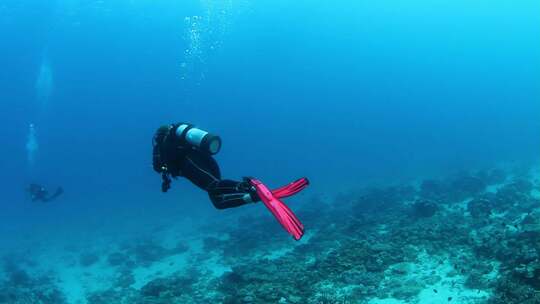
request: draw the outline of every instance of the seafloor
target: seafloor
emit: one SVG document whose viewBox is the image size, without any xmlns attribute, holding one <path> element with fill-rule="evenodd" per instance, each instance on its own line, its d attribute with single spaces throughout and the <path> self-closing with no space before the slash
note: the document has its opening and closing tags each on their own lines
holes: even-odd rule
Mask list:
<svg viewBox="0 0 540 304">
<path fill-rule="evenodd" d="M 147 304 L 170 303 L 307 303 L 364 303 L 368 304 L 433 303 L 482 303 L 497 304 L 510 303 L 531 304 L 540 302 L 540 180 L 535 170 L 529 168 L 496 168 L 384 187 L 364 187 L 355 191 L 315 196 L 316 184 L 308 193 L 288 201 L 307 228 L 307 234 L 300 242 L 292 241 L 262 206 L 250 206 L 240 211 L 221 213 L 206 224 L 188 230 L 171 223 L 145 227 L 147 232 L 136 237 L 120 238 L 113 234 L 97 239 L 93 236 L 78 245 L 55 243 L 27 250 L 13 250 L 3 255 L 0 277 L 0 303 L 20 304 L 37 303 Z"/>
</svg>

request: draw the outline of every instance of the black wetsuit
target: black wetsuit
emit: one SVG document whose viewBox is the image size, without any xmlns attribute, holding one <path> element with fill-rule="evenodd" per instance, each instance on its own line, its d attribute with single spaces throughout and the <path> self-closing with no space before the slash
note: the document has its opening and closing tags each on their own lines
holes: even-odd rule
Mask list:
<svg viewBox="0 0 540 304">
<path fill-rule="evenodd" d="M 207 153 L 196 149 L 183 142 L 176 134 L 176 129 L 178 125 L 172 125 L 164 139 L 158 145 L 154 145 L 154 169 L 162 174 L 165 184 L 169 175 L 173 177 L 181 176 L 186 178 L 198 187 L 208 193 L 211 201 L 217 209 L 223 209 L 235 207 L 254 202 L 259 201 L 254 189 L 247 181 L 237 181 L 222 179 L 219 166 L 213 157 Z M 158 155 L 159 160 L 156 160 L 156 155 Z M 168 187 L 162 190 L 167 191 Z"/>
<path fill-rule="evenodd" d="M 58 188 L 53 195 L 49 196 L 49 192 L 42 186 L 37 184 L 31 184 L 28 189 L 29 194 L 30 193 L 32 201 L 50 202 L 51 201 L 55 199 L 59 196 L 63 194 L 63 188 L 61 187 Z"/>
</svg>

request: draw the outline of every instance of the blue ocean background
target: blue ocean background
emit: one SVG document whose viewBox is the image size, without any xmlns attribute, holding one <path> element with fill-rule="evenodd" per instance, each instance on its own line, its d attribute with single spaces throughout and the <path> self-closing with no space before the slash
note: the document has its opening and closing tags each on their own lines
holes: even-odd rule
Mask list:
<svg viewBox="0 0 540 304">
<path fill-rule="evenodd" d="M 105 236 L 123 239 L 151 234 L 153 227 L 175 223 L 190 235 L 192 222 L 203 222 L 264 210 L 260 205 L 222 211 L 214 209 L 206 194 L 183 180 L 175 181 L 169 194 L 160 193 L 160 178 L 151 168 L 151 141 L 154 131 L 162 124 L 185 121 L 222 136 L 223 150 L 216 157 L 226 178 L 238 179 L 250 174 L 276 187 L 304 175 L 312 181 L 304 197 L 331 197 L 354 187 L 394 184 L 511 164 L 527 166 L 537 163 L 540 149 L 540 1 L 420 1 L 235 1 L 219 0 L 197 1 L 91 0 L 63 1 L 2 0 L 0 4 L 0 113 L 2 139 L 0 180 L 2 192 L 0 219 L 0 252 L 32 252 L 67 244 L 99 244 Z M 44 184 L 52 190 L 61 185 L 66 193 L 52 204 L 32 203 L 25 189 L 32 182 Z M 34 164 L 28 164 L 26 147 L 30 123 L 35 125 L 39 146 Z M 43 65 L 51 69 L 48 89 L 36 85 Z M 39 96 L 39 90 L 51 90 L 45 98 Z M 305 229 L 316 229 L 316 221 Z"/>
</svg>

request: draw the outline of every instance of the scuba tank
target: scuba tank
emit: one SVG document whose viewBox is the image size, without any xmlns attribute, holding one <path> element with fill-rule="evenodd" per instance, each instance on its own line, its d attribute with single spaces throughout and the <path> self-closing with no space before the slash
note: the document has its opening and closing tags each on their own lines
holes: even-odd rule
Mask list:
<svg viewBox="0 0 540 304">
<path fill-rule="evenodd" d="M 177 138 L 181 140 L 181 142 L 203 152 L 205 152 L 211 155 L 215 155 L 220 151 L 222 142 L 220 137 L 212 134 L 204 130 L 197 128 L 190 124 L 181 123 L 177 126 L 175 131 Z"/>
<path fill-rule="evenodd" d="M 171 160 L 173 163 L 177 153 L 185 153 L 180 149 L 176 149 L 180 146 L 190 149 L 194 149 L 210 155 L 215 155 L 221 150 L 221 139 L 220 137 L 186 123 L 177 124 L 161 126 L 156 132 L 152 140 L 153 150 L 153 159 L 152 161 L 154 170 L 162 175 L 162 192 L 168 192 L 171 182 L 170 174 L 174 177 L 178 175 L 174 169 L 171 173 L 169 166 Z"/>
</svg>

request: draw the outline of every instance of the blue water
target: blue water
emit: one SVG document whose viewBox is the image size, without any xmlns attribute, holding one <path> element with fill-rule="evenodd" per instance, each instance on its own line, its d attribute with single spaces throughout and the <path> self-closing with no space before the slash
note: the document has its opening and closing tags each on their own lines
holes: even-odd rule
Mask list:
<svg viewBox="0 0 540 304">
<path fill-rule="evenodd" d="M 66 234 L 93 243 L 92 232 L 101 227 L 107 235 L 135 229 L 137 222 L 158 223 L 165 217 L 177 222 L 190 217 L 220 216 L 203 193 L 184 181 L 175 182 L 169 194 L 160 193 L 160 178 L 151 169 L 151 137 L 158 125 L 185 120 L 221 136 L 225 144 L 217 158 L 225 177 L 236 179 L 246 175 L 256 176 L 276 186 L 302 175 L 310 177 L 312 194 L 355 185 L 386 184 L 491 167 L 506 163 L 530 164 L 538 159 L 540 144 L 540 2 L 536 1 L 294 1 L 181 1 L 3 0 L 0 4 L 0 112 L 2 147 L 0 151 L 0 180 L 2 192 L 0 219 L 1 249 L 37 233 L 60 239 Z M 31 181 L 53 188 L 61 184 L 66 194 L 50 205 L 32 203 L 24 190 Z M 38 146 L 34 164 L 28 163 L 26 146 L 30 123 L 36 124 Z M 39 86 L 40 71 L 44 65 L 49 71 Z M 132 223 L 122 227 L 124 217 Z"/>
</svg>

